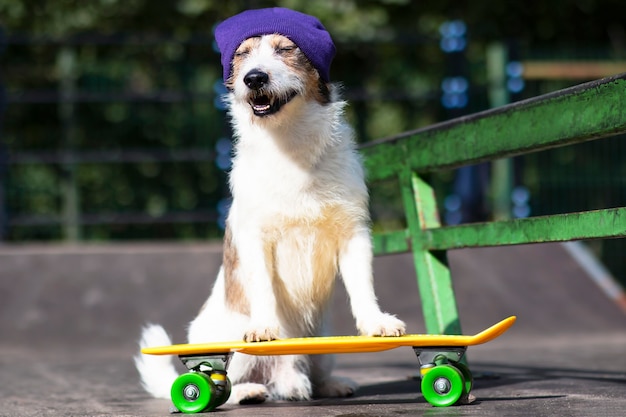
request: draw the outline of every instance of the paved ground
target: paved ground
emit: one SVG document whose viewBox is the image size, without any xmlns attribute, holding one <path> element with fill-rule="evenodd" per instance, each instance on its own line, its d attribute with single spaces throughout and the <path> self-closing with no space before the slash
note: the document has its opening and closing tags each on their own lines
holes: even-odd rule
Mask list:
<svg viewBox="0 0 626 417">
<path fill-rule="evenodd" d="M 369 416 L 392 415 L 448 416 L 518 416 L 541 415 L 566 416 L 623 416 L 626 409 L 626 315 L 601 292 L 560 244 L 454 251 L 450 256 L 464 331 L 471 334 L 511 314 L 518 314 L 518 322 L 506 335 L 486 345 L 470 348 L 469 357 L 473 372 L 484 375 L 475 384 L 476 403 L 468 406 L 437 409 L 424 402 L 414 376 L 418 365 L 410 348 L 381 353 L 339 356 L 337 373 L 357 380 L 362 387 L 354 397 L 340 400 L 321 399 L 306 403 L 275 403 L 243 407 L 221 407 L 218 416 Z M 184 327 L 205 299 L 220 261 L 219 245 L 118 245 L 112 246 L 54 247 L 0 247 L 0 416 L 167 416 L 168 401 L 150 399 L 140 388 L 132 362 L 140 326 L 147 321 L 163 323 L 177 341 L 184 342 Z M 378 258 L 375 263 L 378 295 L 384 308 L 397 314 L 409 324 L 409 332 L 423 332 L 422 320 L 411 258 L 404 255 Z M 346 304 L 345 293 L 339 288 L 335 300 L 335 334 L 354 334 L 354 328 Z"/>
</svg>

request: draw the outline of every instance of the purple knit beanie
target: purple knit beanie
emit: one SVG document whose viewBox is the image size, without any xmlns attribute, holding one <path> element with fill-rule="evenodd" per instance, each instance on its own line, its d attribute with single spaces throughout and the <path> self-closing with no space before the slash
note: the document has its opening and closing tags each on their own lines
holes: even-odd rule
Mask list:
<svg viewBox="0 0 626 417">
<path fill-rule="evenodd" d="M 331 63 L 336 51 L 330 35 L 318 19 L 312 16 L 288 9 L 276 7 L 272 8 L 248 10 L 224 20 L 215 28 L 215 38 L 221 54 L 224 82 L 230 75 L 232 58 L 236 50 L 243 41 L 251 37 L 269 34 L 280 34 L 289 38 L 298 46 L 318 71 L 322 79 L 328 83 Z"/>
</svg>

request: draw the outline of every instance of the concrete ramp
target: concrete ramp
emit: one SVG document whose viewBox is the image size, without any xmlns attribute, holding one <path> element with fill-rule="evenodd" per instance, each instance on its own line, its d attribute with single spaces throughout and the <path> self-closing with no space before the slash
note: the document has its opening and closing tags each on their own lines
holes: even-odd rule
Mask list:
<svg viewBox="0 0 626 417">
<path fill-rule="evenodd" d="M 184 340 L 185 326 L 204 302 L 221 262 L 221 244 L 195 245 L 122 245 L 39 246 L 0 247 L 0 336 L 2 341 L 33 342 L 40 339 L 52 344 L 77 343 L 89 345 L 135 345 L 142 324 L 149 322 L 162 323 L 178 341 Z"/>
<path fill-rule="evenodd" d="M 185 327 L 205 301 L 222 259 L 220 244 L 183 244 L 48 246 L 0 246 L 0 340 L 4 343 L 33 343 L 44 340 L 50 344 L 76 343 L 90 345 L 133 345 L 143 324 L 147 322 L 162 323 L 179 343 L 185 340 Z M 602 332 L 626 329 L 626 316 L 600 289 L 560 243 L 451 251 L 449 256 L 464 333 L 475 332 L 509 315 L 518 315 L 515 333 L 552 334 L 578 332 Z M 410 332 L 424 333 L 420 302 L 411 255 L 377 257 L 375 264 L 376 289 L 382 307 L 407 321 Z M 339 284 L 335 297 L 333 318 L 335 334 L 354 334 L 355 330 L 343 286 Z"/>
<path fill-rule="evenodd" d="M 450 261 L 456 289 L 462 323 L 467 328 L 479 327 L 486 317 L 515 314 L 519 316 L 515 332 L 549 335 L 567 333 L 601 333 L 626 329 L 626 315 L 618 306 L 600 287 L 562 243 L 546 244 L 459 250 L 450 253 Z"/>
<path fill-rule="evenodd" d="M 462 326 L 464 333 L 473 333 L 502 318 L 512 315 L 519 316 L 514 329 L 515 334 L 528 334 L 595 333 L 626 330 L 626 315 L 613 300 L 609 298 L 561 243 L 542 244 L 448 251 L 448 255 Z M 411 332 L 424 332 L 424 327 L 412 258 L 409 254 L 378 257 L 375 262 L 376 286 L 381 304 L 388 310 L 397 314 L 409 323 Z"/>
</svg>

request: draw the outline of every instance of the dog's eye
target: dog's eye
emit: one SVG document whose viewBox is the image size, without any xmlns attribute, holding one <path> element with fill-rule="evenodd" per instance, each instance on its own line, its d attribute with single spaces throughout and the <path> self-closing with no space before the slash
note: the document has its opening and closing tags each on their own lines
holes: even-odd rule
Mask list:
<svg viewBox="0 0 626 417">
<path fill-rule="evenodd" d="M 234 55 L 236 56 L 234 57 L 243 57 L 247 56 L 250 52 L 250 50 L 248 49 L 244 49 L 240 50 L 237 50 Z"/>
<path fill-rule="evenodd" d="M 289 45 L 287 46 L 282 46 L 276 49 L 276 52 L 279 54 L 284 54 L 292 52 L 297 48 L 295 45 Z"/>
</svg>

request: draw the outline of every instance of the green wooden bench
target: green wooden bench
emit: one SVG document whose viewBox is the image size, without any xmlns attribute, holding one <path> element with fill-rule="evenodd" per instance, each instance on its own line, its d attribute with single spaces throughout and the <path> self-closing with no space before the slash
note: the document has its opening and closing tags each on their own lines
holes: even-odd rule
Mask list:
<svg viewBox="0 0 626 417">
<path fill-rule="evenodd" d="M 445 251 L 450 249 L 605 238 L 626 237 L 626 207 L 556 215 L 451 226 L 441 226 L 434 191 L 419 175 L 426 173 L 456 168 L 463 166 L 601 138 L 626 132 L 626 73 L 483 112 L 401 134 L 394 137 L 369 143 L 362 147 L 369 182 L 392 179 L 398 179 L 407 225 L 406 229 L 376 233 L 373 237 L 374 250 L 376 255 L 409 252 L 413 253 L 426 328 L 427 333 L 440 334 L 462 334 L 452 281 L 445 257 Z"/>
</svg>

